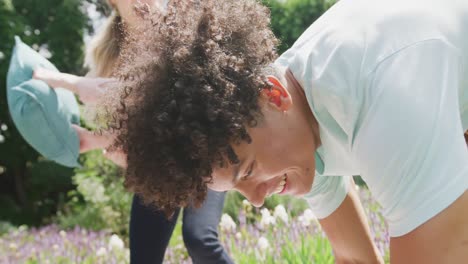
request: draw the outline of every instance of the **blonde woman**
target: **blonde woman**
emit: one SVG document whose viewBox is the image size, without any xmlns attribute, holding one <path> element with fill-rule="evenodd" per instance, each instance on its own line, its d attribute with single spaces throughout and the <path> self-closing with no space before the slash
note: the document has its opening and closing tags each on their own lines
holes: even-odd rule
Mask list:
<svg viewBox="0 0 468 264">
<path fill-rule="evenodd" d="M 125 31 L 130 30 L 138 25 L 138 17 L 135 13 L 133 8 L 135 4 L 148 8 L 158 6 L 158 1 L 149 0 L 143 1 L 110 0 L 109 4 L 115 9 L 112 14 L 107 20 L 103 30 L 92 41 L 86 60 L 86 64 L 91 70 L 87 77 L 83 77 L 62 73 L 56 73 L 41 69 L 37 69 L 34 74 L 34 78 L 43 80 L 53 87 L 62 87 L 70 90 L 75 93 L 87 107 L 96 104 L 107 88 L 117 81 L 111 78 L 114 68 L 117 63 L 124 38 Z M 199 208 L 188 207 L 183 210 L 183 238 L 188 251 L 194 263 L 233 263 L 220 243 L 218 239 L 217 227 L 221 216 L 226 192 L 209 191 L 207 201 Z M 177 209 L 172 218 L 168 220 L 163 212 L 144 205 L 139 197 L 135 194 L 132 205 L 130 224 L 130 241 L 131 263 L 162 263 L 165 251 L 176 223 L 180 209 Z M 101 136 L 78 126 L 75 126 L 80 138 L 80 152 L 107 147 L 113 138 L 108 135 Z M 126 166 L 126 157 L 116 152 L 104 154 L 119 165 Z"/>
</svg>

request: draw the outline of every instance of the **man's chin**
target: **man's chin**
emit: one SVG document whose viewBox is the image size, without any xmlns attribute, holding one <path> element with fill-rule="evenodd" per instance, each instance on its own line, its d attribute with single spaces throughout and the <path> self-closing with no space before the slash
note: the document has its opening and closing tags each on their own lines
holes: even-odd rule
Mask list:
<svg viewBox="0 0 468 264">
<path fill-rule="evenodd" d="M 312 182 L 311 184 L 307 184 L 307 186 L 300 186 L 303 187 L 299 190 L 297 190 L 291 195 L 298 197 L 302 197 L 310 192 L 312 188 Z"/>
</svg>

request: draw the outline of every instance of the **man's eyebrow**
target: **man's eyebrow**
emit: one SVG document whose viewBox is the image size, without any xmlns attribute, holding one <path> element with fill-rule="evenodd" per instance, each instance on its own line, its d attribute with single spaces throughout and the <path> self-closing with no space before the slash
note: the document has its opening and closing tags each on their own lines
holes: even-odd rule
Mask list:
<svg viewBox="0 0 468 264">
<path fill-rule="evenodd" d="M 239 173 L 245 160 L 246 159 L 242 159 L 239 163 L 233 165 L 232 168 L 233 166 L 232 182 L 235 183 L 239 177 Z"/>
</svg>

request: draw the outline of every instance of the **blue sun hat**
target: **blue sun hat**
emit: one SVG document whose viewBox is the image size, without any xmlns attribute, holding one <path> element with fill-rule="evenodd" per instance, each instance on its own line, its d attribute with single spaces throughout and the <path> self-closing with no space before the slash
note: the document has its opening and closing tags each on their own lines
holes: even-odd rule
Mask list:
<svg viewBox="0 0 468 264">
<path fill-rule="evenodd" d="M 75 124 L 79 125 L 80 120 L 79 107 L 76 99 L 73 93 L 67 90 L 60 88 L 51 88 L 43 81 L 32 79 L 32 74 L 34 69 L 39 67 L 58 72 L 57 68 L 50 62 L 34 50 L 24 43 L 17 35 L 15 38 L 15 46 L 13 50 L 7 75 L 7 99 L 10 114 L 15 125 L 22 136 L 32 147 L 45 157 L 67 167 L 81 167 L 77 161 L 79 154 L 79 138 L 76 132 L 71 125 Z"/>
</svg>

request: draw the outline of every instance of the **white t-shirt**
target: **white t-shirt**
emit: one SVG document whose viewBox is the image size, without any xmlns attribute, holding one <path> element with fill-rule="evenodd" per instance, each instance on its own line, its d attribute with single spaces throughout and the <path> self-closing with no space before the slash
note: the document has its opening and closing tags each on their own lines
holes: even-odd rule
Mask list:
<svg viewBox="0 0 468 264">
<path fill-rule="evenodd" d="M 390 235 L 395 237 L 408 233 L 446 208 L 465 192 L 468 186 L 468 150 L 462 133 L 468 128 L 468 0 L 341 0 L 309 27 L 293 46 L 275 62 L 289 69 L 304 90 L 313 113 L 319 124 L 322 145 L 316 152 L 316 175 L 312 189 L 307 197 L 318 218 L 323 218 L 331 214 L 343 202 L 350 180 L 341 175 L 362 175 L 373 195 L 383 208 L 384 216 L 388 222 Z"/>
</svg>

